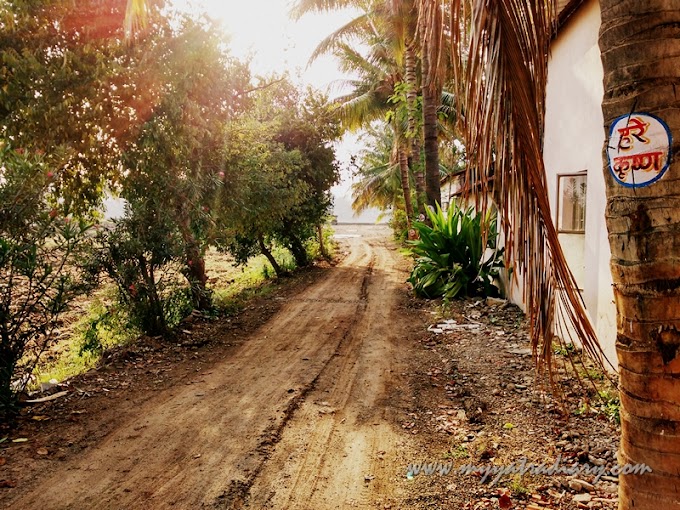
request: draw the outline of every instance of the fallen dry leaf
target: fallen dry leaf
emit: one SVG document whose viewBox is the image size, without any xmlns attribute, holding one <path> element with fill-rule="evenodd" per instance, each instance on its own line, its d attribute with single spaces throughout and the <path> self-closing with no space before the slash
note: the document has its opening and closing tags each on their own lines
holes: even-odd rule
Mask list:
<svg viewBox="0 0 680 510">
<path fill-rule="evenodd" d="M 504 510 L 510 509 L 512 506 L 512 501 L 510 497 L 507 492 L 502 492 L 500 495 L 498 503 L 499 503 L 499 507 Z"/>
<path fill-rule="evenodd" d="M 6 458 L 2 457 L 0 457 L 0 466 L 2 466 L 6 464 Z"/>
</svg>

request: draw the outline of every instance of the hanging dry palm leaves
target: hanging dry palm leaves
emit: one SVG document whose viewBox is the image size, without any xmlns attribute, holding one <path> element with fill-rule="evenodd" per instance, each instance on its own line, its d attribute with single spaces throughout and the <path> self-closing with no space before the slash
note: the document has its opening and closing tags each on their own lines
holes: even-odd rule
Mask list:
<svg viewBox="0 0 680 510">
<path fill-rule="evenodd" d="M 551 217 L 542 151 L 548 55 L 556 18 L 556 8 L 554 0 L 451 0 L 451 27 L 444 27 L 451 37 L 453 74 L 459 111 L 464 114 L 458 118 L 467 149 L 467 182 L 477 204 L 484 208 L 489 196 L 493 196 L 502 216 L 509 262 L 522 277 L 525 301 L 530 319 L 533 350 L 540 368 L 551 368 L 553 360 L 553 342 L 565 343 L 577 339 L 589 356 L 602 366 L 605 359 L 585 310 L 585 306 L 564 256 Z M 431 26 L 440 22 L 442 16 L 433 12 L 439 9 L 439 0 L 422 0 L 421 13 L 428 28 L 426 35 L 437 38 L 442 29 Z M 440 53 L 430 56 L 436 61 L 442 50 L 433 45 Z"/>
</svg>

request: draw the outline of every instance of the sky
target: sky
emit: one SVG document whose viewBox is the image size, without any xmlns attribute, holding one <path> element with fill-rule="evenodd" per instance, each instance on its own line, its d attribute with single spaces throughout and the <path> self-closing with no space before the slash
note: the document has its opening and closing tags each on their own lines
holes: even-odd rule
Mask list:
<svg viewBox="0 0 680 510">
<path fill-rule="evenodd" d="M 341 76 L 333 60 L 329 57 L 323 57 L 308 67 L 309 57 L 319 42 L 326 36 L 352 19 L 352 11 L 328 12 L 307 14 L 297 21 L 290 19 L 288 14 L 291 4 L 288 0 L 248 0 L 244 1 L 204 0 L 174 0 L 175 6 L 193 5 L 194 10 L 203 10 L 212 17 L 221 21 L 230 37 L 230 45 L 232 53 L 240 57 L 252 55 L 251 68 L 255 74 L 265 74 L 275 71 L 281 72 L 287 70 L 294 74 L 298 71 L 302 73 L 302 81 L 306 84 L 311 84 L 320 89 L 324 89 Z"/>
<path fill-rule="evenodd" d="M 304 86 L 309 85 L 326 92 L 332 97 L 337 97 L 342 91 L 341 81 L 345 78 L 331 57 L 324 56 L 309 64 L 309 57 L 320 41 L 352 19 L 356 11 L 348 10 L 307 14 L 297 21 L 290 18 L 288 13 L 292 4 L 291 0 L 173 0 L 174 5 L 179 9 L 194 13 L 204 12 L 221 22 L 230 38 L 230 49 L 232 54 L 240 58 L 251 57 L 251 71 L 256 75 L 265 75 L 275 72 L 289 71 L 296 82 Z M 378 213 L 373 211 L 358 218 L 352 217 L 349 194 L 351 184 L 348 169 L 350 156 L 361 148 L 356 137 L 351 135 L 337 145 L 336 154 L 343 170 L 343 181 L 333 189 L 337 213 L 342 221 L 374 222 Z"/>
</svg>

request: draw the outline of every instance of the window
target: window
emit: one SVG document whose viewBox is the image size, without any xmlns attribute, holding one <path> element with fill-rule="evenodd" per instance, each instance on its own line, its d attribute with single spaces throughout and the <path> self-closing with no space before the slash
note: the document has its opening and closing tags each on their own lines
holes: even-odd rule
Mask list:
<svg viewBox="0 0 680 510">
<path fill-rule="evenodd" d="M 587 176 L 584 172 L 577 174 L 570 174 L 558 175 L 558 186 L 557 190 L 558 194 L 557 209 L 557 226 L 558 232 L 565 233 L 585 233 L 586 189 L 587 191 Z"/>
</svg>

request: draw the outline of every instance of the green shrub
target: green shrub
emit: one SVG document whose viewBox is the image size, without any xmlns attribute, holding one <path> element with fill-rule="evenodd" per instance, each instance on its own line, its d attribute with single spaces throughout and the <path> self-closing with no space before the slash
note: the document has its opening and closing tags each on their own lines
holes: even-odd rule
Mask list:
<svg viewBox="0 0 680 510">
<path fill-rule="evenodd" d="M 118 291 L 118 305 L 123 308 L 132 326 L 151 336 L 164 335 L 182 319 L 181 315 L 191 312 L 190 299 L 179 275 L 184 252 L 181 238 L 168 215 L 157 214 L 153 201 L 139 201 L 126 204 L 125 216 L 114 221 L 113 227 L 101 231 L 96 238 L 97 243 L 91 265 L 91 272 L 95 274 L 104 273 L 115 283 Z"/>
<path fill-rule="evenodd" d="M 78 347 L 78 356 L 89 354 L 99 356 L 108 348 L 126 343 L 137 335 L 138 331 L 131 326 L 129 318 L 122 307 L 106 306 L 100 300 L 95 299 L 90 308 L 86 317 L 81 320 L 76 328 L 76 343 Z"/>
<path fill-rule="evenodd" d="M 17 395 L 24 391 L 42 354 L 48 349 L 53 339 L 62 314 L 75 297 L 89 289 L 89 280 L 80 268 L 80 260 L 87 244 L 90 225 L 83 220 L 71 216 L 67 206 L 58 202 L 54 193 L 54 175 L 38 154 L 29 154 L 22 149 L 14 151 L 8 144 L 0 144 L 0 420 L 4 417 L 11 418 L 17 411 Z"/>
<path fill-rule="evenodd" d="M 495 282 L 503 265 L 503 249 L 497 249 L 497 225 L 496 214 L 489 211 L 484 214 L 475 212 L 473 208 L 464 210 L 453 203 L 445 214 L 438 205 L 436 211 L 427 211 L 432 227 L 420 222 L 414 222 L 414 228 L 418 231 L 420 239 L 409 242 L 413 253 L 417 257 L 415 265 L 408 281 L 412 284 L 417 295 L 430 298 L 441 297 L 449 299 L 459 296 L 482 296 L 499 295 L 499 290 Z"/>
<path fill-rule="evenodd" d="M 397 242 L 403 243 L 408 237 L 408 225 L 406 213 L 402 209 L 394 208 L 392 214 L 388 223 L 393 232 L 394 238 Z"/>
</svg>

